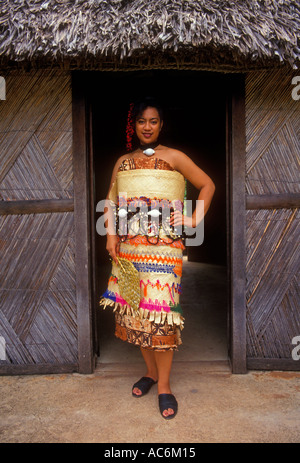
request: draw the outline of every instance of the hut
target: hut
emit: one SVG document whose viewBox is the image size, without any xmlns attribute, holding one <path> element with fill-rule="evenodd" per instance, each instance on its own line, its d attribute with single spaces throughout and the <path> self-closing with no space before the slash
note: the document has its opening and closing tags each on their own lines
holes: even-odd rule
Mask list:
<svg viewBox="0 0 300 463">
<path fill-rule="evenodd" d="M 99 0 L 2 0 L 0 7 L 0 186 L 0 374 L 35 374 L 65 372 L 92 373 L 99 352 L 98 306 L 102 240 L 96 236 L 96 203 L 105 193 L 115 150 L 120 150 L 124 140 L 119 139 L 130 98 L 140 91 L 154 91 L 164 98 L 170 111 L 171 127 L 164 134 L 198 159 L 197 143 L 201 143 L 204 166 L 216 181 L 219 194 L 215 201 L 219 212 L 210 216 L 213 246 L 188 250 L 188 259 L 198 261 L 200 251 L 204 260 L 218 264 L 226 262 L 227 278 L 228 359 L 233 373 L 244 373 L 250 369 L 299 370 L 300 313 L 299 306 L 299 164 L 300 104 L 299 100 L 300 8 L 298 1 L 245 0 L 241 1 Z M 212 149 L 214 157 L 204 155 Z M 217 257 L 210 249 L 218 248 Z"/>
</svg>

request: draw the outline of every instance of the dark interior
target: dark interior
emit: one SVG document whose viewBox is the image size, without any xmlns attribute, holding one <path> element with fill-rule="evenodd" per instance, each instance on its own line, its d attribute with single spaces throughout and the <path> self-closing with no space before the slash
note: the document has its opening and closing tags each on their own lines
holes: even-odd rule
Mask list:
<svg viewBox="0 0 300 463">
<path fill-rule="evenodd" d="M 161 136 L 161 143 L 183 151 L 212 178 L 216 186 L 216 192 L 210 209 L 205 218 L 204 243 L 200 246 L 191 246 L 185 250 L 189 261 L 226 266 L 226 76 L 218 73 L 208 73 L 196 71 L 174 71 L 150 70 L 148 71 L 91 73 L 88 80 L 92 119 L 94 163 L 94 174 L 95 201 L 98 202 L 106 197 L 113 167 L 118 157 L 126 152 L 126 128 L 129 106 L 137 97 L 149 95 L 158 97 L 164 108 L 164 125 Z M 96 252 L 99 275 L 97 292 L 101 295 L 106 288 L 109 270 L 107 254 L 105 249 L 106 237 L 96 235 Z M 187 184 L 187 198 L 196 200 L 198 193 L 192 185 Z M 96 212 L 96 219 L 100 216 Z"/>
</svg>

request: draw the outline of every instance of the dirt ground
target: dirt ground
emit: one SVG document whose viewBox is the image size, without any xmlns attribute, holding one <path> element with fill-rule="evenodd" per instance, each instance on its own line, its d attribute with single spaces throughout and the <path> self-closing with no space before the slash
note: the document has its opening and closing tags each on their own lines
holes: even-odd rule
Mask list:
<svg viewBox="0 0 300 463">
<path fill-rule="evenodd" d="M 226 367 L 216 364 L 205 365 L 196 363 L 187 364 L 178 362 L 172 369 L 172 388 L 180 406 L 176 418 L 167 422 L 159 414 L 156 385 L 145 397 L 137 399 L 131 396 L 131 385 L 144 374 L 140 365 L 99 365 L 93 375 L 66 374 L 59 375 L 0 377 L 0 384 L 0 443 L 174 443 L 300 443 L 300 372 L 269 372 L 253 371 L 243 375 L 232 375 Z"/>
</svg>

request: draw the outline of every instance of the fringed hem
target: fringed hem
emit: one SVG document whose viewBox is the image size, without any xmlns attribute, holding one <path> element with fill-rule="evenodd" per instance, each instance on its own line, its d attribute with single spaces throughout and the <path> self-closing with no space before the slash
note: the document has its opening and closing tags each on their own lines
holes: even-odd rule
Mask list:
<svg viewBox="0 0 300 463">
<path fill-rule="evenodd" d="M 184 326 L 184 319 L 180 313 L 175 312 L 151 311 L 147 309 L 140 308 L 138 312 L 135 311 L 128 305 L 113 301 L 110 299 L 104 297 L 100 299 L 99 305 L 102 305 L 104 310 L 108 306 L 114 308 L 112 312 L 117 312 L 122 315 L 126 314 L 139 319 L 146 319 L 157 324 L 163 324 L 166 322 L 170 325 L 176 325 L 182 330 Z"/>
</svg>

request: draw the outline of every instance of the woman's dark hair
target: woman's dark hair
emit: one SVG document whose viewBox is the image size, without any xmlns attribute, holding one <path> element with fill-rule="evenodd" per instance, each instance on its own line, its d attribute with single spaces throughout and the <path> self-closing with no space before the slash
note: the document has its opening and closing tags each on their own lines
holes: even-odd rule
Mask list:
<svg viewBox="0 0 300 463">
<path fill-rule="evenodd" d="M 134 103 L 134 107 L 132 113 L 132 118 L 134 122 L 140 117 L 146 108 L 151 107 L 156 108 L 159 114 L 161 122 L 163 119 L 163 111 L 162 107 L 160 103 L 156 98 L 152 97 L 149 96 L 139 100 Z"/>
</svg>

